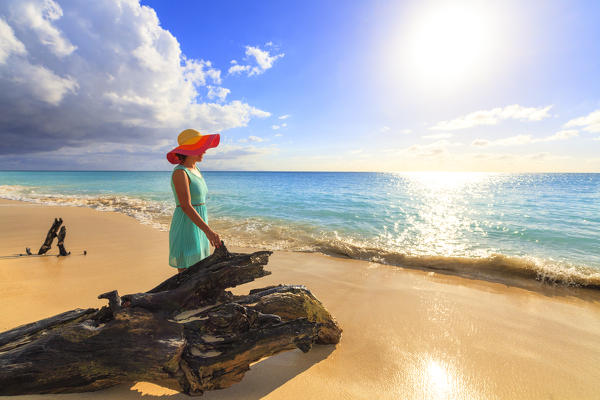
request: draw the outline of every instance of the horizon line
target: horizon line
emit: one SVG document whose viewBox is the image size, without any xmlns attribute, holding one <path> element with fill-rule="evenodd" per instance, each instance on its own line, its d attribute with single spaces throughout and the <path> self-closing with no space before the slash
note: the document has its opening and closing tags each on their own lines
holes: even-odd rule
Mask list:
<svg viewBox="0 0 600 400">
<path fill-rule="evenodd" d="M 295 173 L 484 173 L 507 174 L 588 174 L 598 174 L 600 171 L 521 171 L 517 172 L 497 171 L 458 171 L 436 170 L 406 171 L 354 171 L 332 170 L 212 170 L 208 169 L 201 172 L 262 172 Z M 38 170 L 4 169 L 0 169 L 0 172 L 170 172 L 173 170 L 52 170 L 48 169 Z"/>
</svg>

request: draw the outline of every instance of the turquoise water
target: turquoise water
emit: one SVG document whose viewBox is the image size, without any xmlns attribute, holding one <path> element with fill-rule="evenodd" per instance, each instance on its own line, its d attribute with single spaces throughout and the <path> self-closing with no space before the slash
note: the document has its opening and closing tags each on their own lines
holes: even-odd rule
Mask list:
<svg viewBox="0 0 600 400">
<path fill-rule="evenodd" d="M 600 174 L 499 174 L 477 173 L 379 173 L 279 172 L 203 172 L 209 191 L 207 203 L 210 225 L 228 242 L 236 245 L 300 251 L 316 251 L 391 264 L 438 268 L 440 263 L 453 264 L 455 268 L 500 268 L 504 270 L 532 270 L 540 277 L 580 284 L 600 281 Z M 168 229 L 174 205 L 169 181 L 171 172 L 86 171 L 0 171 L 0 197 L 53 204 L 72 204 L 125 213 L 160 229 Z"/>
</svg>

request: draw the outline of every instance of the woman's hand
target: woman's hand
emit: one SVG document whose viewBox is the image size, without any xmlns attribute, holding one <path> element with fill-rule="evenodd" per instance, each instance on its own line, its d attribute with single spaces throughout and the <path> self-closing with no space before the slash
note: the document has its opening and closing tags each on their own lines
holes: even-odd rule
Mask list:
<svg viewBox="0 0 600 400">
<path fill-rule="evenodd" d="M 218 234 L 209 228 L 207 232 L 205 232 L 205 233 L 211 244 L 214 248 L 216 248 L 220 247 L 221 243 L 221 240 Z"/>
</svg>

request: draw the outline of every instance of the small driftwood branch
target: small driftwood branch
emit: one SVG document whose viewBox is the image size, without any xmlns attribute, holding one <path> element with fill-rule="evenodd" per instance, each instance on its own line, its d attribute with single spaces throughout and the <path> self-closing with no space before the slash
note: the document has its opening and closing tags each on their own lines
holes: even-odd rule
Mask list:
<svg viewBox="0 0 600 400">
<path fill-rule="evenodd" d="M 44 242 L 38 251 L 38 255 L 42 255 L 46 253 L 51 247 L 53 241 L 56 236 L 57 238 L 57 233 L 63 221 L 61 218 L 55 218 L 55 219 L 47 234 L 46 238 Z"/>
<path fill-rule="evenodd" d="M 117 290 L 112 291 L 104 293 L 98 296 L 99 299 L 108 299 L 109 303 L 109 307 L 112 312 L 115 313 L 119 311 L 121 309 L 122 301 L 119 295 Z"/>
<path fill-rule="evenodd" d="M 66 226 L 63 225 L 60 229 L 59 234 L 58 232 L 57 239 L 58 237 L 57 245 L 59 248 L 59 252 L 60 256 L 66 256 L 70 254 L 70 252 L 67 252 L 64 246 L 64 241 L 66 234 Z"/>
<path fill-rule="evenodd" d="M 303 285 L 280 285 L 251 290 L 248 295 L 236 296 L 225 289 L 271 274 L 264 270 L 271 252 L 263 251 L 250 254 L 229 253 L 224 244 L 211 256 L 146 292 L 120 296 L 116 290 L 98 296 L 109 300 L 109 305 L 100 309 L 74 310 L 8 331 L 0 334 L 0 395 L 82 392 L 96 390 L 127 382 L 148 381 L 192 395 L 201 395 L 204 391 L 225 388 L 241 380 L 251 363 L 282 351 L 296 348 L 308 352 L 313 344 L 334 344 L 339 342 L 342 330 L 320 301 Z"/>
</svg>

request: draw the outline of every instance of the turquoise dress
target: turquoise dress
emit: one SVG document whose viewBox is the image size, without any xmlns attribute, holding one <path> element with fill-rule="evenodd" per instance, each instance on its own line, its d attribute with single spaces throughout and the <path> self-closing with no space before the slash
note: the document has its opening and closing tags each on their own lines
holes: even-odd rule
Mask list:
<svg viewBox="0 0 600 400">
<path fill-rule="evenodd" d="M 210 255 L 210 242 L 205 234 L 183 211 L 181 207 L 175 207 L 170 227 L 169 236 L 169 265 L 178 268 L 187 268 L 191 266 Z M 197 167 L 194 172 L 179 164 L 173 170 L 182 169 L 186 171 L 190 181 L 190 189 L 191 203 L 193 207 L 207 224 L 208 223 L 206 205 L 193 205 L 206 202 L 207 188 L 206 184 Z M 179 201 L 171 175 L 171 186 L 176 205 L 179 205 Z"/>
</svg>

